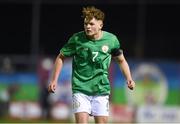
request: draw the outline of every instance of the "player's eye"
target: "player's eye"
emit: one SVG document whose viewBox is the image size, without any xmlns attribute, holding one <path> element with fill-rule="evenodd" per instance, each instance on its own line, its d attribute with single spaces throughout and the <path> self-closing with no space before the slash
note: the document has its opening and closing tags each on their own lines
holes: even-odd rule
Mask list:
<svg viewBox="0 0 180 124">
<path fill-rule="evenodd" d="M 91 26 L 95 24 L 93 23 L 89 23 Z"/>
</svg>

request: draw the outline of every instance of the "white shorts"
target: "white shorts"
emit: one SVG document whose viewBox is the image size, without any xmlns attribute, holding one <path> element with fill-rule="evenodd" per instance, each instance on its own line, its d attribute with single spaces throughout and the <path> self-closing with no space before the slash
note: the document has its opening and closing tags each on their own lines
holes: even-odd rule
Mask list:
<svg viewBox="0 0 180 124">
<path fill-rule="evenodd" d="M 95 96 L 90 96 L 80 93 L 77 93 L 73 94 L 73 99 L 72 97 L 73 102 L 72 106 L 74 114 L 75 113 L 82 112 L 86 112 L 93 116 L 109 116 L 109 95 Z"/>
</svg>

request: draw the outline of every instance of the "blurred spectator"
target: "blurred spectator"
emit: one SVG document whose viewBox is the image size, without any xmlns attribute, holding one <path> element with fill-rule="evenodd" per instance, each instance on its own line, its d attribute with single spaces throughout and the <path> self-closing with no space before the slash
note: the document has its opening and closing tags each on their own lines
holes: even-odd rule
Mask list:
<svg viewBox="0 0 180 124">
<path fill-rule="evenodd" d="M 49 93 L 47 89 L 47 87 L 50 75 L 50 71 L 52 68 L 53 64 L 51 59 L 49 58 L 41 58 L 39 63 L 38 66 L 38 76 L 39 80 L 40 92 L 40 97 L 39 99 L 40 105 L 42 109 L 42 118 L 47 119 L 51 118 L 50 117 L 50 112 L 51 106 L 49 102 Z"/>
<path fill-rule="evenodd" d="M 13 84 L 7 85 L 7 88 L 2 88 L 4 89 L 0 90 L 0 117 L 7 116 L 8 114 L 9 106 L 12 99 L 13 95 L 18 89 L 18 85 L 11 83 Z M 9 57 L 5 57 L 7 58 L 4 58 L 1 65 L 1 69 L 0 70 L 1 74 L 4 74 L 8 76 L 13 74 L 15 70 L 14 69 L 11 59 Z"/>
<path fill-rule="evenodd" d="M 16 94 L 14 93 L 18 91 L 19 87 L 17 84 L 12 84 L 8 86 L 7 89 L 5 89 L 1 91 L 0 92 L 0 115 L 5 116 L 3 115 L 8 115 L 9 105 L 10 107 L 10 102 L 12 101 L 13 97 L 14 94 Z"/>
<path fill-rule="evenodd" d="M 5 90 L 0 90 L 0 117 L 4 117 L 5 116 L 8 114 L 9 102 L 9 94 L 7 89 L 3 89 Z"/>
<path fill-rule="evenodd" d="M 11 60 L 9 57 L 7 57 L 3 59 L 1 67 L 1 73 L 9 73 L 7 74 L 12 73 L 14 72 L 14 68 Z"/>
</svg>

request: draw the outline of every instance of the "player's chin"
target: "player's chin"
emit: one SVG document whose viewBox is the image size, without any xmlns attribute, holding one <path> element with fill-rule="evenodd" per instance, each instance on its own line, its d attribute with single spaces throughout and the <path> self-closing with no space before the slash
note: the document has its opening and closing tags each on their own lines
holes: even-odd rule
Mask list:
<svg viewBox="0 0 180 124">
<path fill-rule="evenodd" d="M 90 31 L 86 31 L 86 35 L 89 37 L 92 37 L 93 35 L 94 34 Z"/>
</svg>

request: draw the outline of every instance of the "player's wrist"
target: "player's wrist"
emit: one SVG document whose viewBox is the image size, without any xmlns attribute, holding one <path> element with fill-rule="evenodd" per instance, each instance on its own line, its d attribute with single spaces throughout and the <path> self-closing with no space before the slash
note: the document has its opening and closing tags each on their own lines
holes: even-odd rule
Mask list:
<svg viewBox="0 0 180 124">
<path fill-rule="evenodd" d="M 134 80 L 130 79 L 128 79 L 126 80 L 127 84 L 128 82 L 132 82 Z"/>
</svg>

